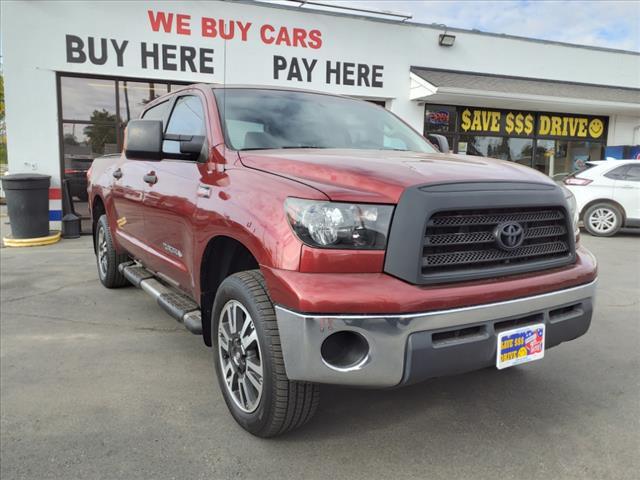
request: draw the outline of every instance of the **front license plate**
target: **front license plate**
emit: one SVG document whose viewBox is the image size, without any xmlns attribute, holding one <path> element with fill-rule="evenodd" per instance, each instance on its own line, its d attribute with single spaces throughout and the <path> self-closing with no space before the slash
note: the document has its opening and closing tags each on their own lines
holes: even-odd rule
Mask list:
<svg viewBox="0 0 640 480">
<path fill-rule="evenodd" d="M 497 340 L 497 349 L 496 368 L 502 369 L 543 358 L 544 354 L 545 336 L 545 324 L 536 324 L 506 331 L 499 333 Z"/>
</svg>

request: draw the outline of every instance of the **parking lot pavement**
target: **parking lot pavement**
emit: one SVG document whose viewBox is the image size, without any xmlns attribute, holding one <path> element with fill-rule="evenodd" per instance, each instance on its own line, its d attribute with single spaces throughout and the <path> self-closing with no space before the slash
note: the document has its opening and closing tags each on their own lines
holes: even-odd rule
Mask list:
<svg viewBox="0 0 640 480">
<path fill-rule="evenodd" d="M 1 426 L 0 478 L 4 479 L 96 479 L 233 478 L 288 479 L 331 478 L 564 479 L 637 479 L 640 445 L 640 235 L 628 233 L 602 240 L 583 234 L 583 242 L 594 251 L 600 262 L 600 286 L 594 322 L 587 336 L 547 352 L 542 361 L 503 371 L 485 370 L 385 392 L 323 386 L 320 411 L 307 427 L 275 440 L 260 440 L 249 435 L 234 423 L 214 382 L 211 351 L 164 313 L 142 292 L 133 288 L 106 290 L 98 283 L 89 239 L 67 240 L 49 247 L 1 250 L 0 398 Z"/>
</svg>

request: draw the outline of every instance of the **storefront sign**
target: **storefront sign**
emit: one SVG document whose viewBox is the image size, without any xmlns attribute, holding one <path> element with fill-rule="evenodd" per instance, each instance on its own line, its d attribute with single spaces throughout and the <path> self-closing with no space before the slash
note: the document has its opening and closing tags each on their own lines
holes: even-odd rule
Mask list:
<svg viewBox="0 0 640 480">
<path fill-rule="evenodd" d="M 563 114 L 551 114 L 532 112 L 510 111 L 467 108 L 460 113 L 460 132 L 530 137 L 536 136 L 543 137 L 597 139 L 601 139 L 606 131 L 606 118 Z"/>
<path fill-rule="evenodd" d="M 429 112 L 427 116 L 427 120 L 429 124 L 434 125 L 448 125 L 450 120 L 450 115 L 448 111 L 436 111 L 432 112 Z"/>
<path fill-rule="evenodd" d="M 538 133 L 539 136 L 567 137 L 588 138 L 596 139 L 601 138 L 605 130 L 605 122 L 599 118 L 580 116 L 555 115 L 539 114 Z"/>
<path fill-rule="evenodd" d="M 268 23 L 255 24 L 249 21 L 206 17 L 195 18 L 188 14 L 148 10 L 146 22 L 151 38 L 170 35 L 184 37 L 186 41 L 202 43 L 198 38 L 206 39 L 206 45 L 211 45 L 211 39 L 218 40 L 217 48 L 147 41 L 135 42 L 131 40 L 70 34 L 65 35 L 66 63 L 71 64 L 102 66 L 114 61 L 118 68 L 139 68 L 143 70 L 154 70 L 215 75 L 212 80 L 224 80 L 224 76 L 214 64 L 225 56 L 225 42 L 246 43 L 250 49 L 259 46 L 281 51 L 285 47 L 306 53 L 321 52 L 324 45 L 323 32 L 317 28 L 290 27 Z M 313 83 L 322 82 L 327 85 L 341 85 L 380 89 L 384 87 L 384 65 L 339 58 L 322 60 L 306 56 L 282 55 L 273 54 L 269 63 L 269 56 L 254 56 L 251 61 L 256 67 L 262 61 L 261 67 L 264 74 L 271 73 L 271 79 L 278 81 Z"/>
</svg>

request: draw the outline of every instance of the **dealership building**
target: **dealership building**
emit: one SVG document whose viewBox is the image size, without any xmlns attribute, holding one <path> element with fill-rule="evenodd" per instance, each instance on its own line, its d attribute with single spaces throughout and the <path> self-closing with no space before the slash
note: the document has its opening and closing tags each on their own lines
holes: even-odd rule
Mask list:
<svg viewBox="0 0 640 480">
<path fill-rule="evenodd" d="M 138 117 L 144 105 L 154 98 L 190 83 L 246 84 L 308 89 L 352 96 L 381 104 L 405 120 L 421 133 L 445 135 L 454 153 L 490 156 L 525 164 L 554 177 L 568 174 L 588 160 L 637 157 L 640 153 L 640 53 L 591 47 L 416 23 L 400 18 L 374 18 L 353 12 L 330 12 L 307 8 L 245 1 L 121 2 L 49 2 L 15 1 L 2 4 L 2 39 L 9 166 L 10 173 L 35 172 L 51 175 L 50 221 L 57 223 L 63 214 L 61 196 L 68 195 L 78 213 L 86 215 L 85 173 L 94 157 L 121 151 L 126 122 Z M 64 178 L 69 186 L 61 189 Z"/>
</svg>

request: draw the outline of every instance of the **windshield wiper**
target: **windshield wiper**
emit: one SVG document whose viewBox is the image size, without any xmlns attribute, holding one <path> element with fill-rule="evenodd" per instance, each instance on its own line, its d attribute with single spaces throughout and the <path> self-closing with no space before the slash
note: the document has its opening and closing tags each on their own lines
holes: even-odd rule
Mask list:
<svg viewBox="0 0 640 480">
<path fill-rule="evenodd" d="M 245 148 L 238 150 L 241 151 L 265 150 L 291 149 L 327 149 L 333 147 L 312 146 L 308 145 L 298 146 L 288 145 L 286 146 L 282 146 L 272 147 L 268 146 L 258 147 Z"/>
<path fill-rule="evenodd" d="M 333 148 L 331 147 L 304 145 L 300 146 L 286 145 L 288 146 L 283 146 L 278 148 L 285 149 L 322 149 Z"/>
</svg>

